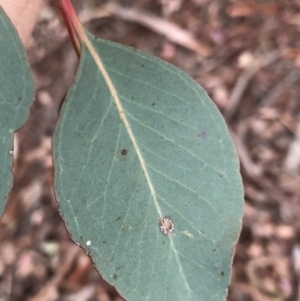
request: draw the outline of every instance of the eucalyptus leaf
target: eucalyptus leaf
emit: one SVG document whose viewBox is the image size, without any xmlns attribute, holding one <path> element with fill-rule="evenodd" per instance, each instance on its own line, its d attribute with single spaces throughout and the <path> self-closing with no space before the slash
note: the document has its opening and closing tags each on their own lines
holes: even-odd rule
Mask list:
<svg viewBox="0 0 300 301">
<path fill-rule="evenodd" d="M 230 268 L 234 246 L 240 229 L 243 204 L 243 194 L 237 156 L 224 121 L 217 109 L 205 92 L 195 81 L 176 68 L 154 57 L 131 48 L 95 38 L 85 30 L 86 39 L 82 41 L 82 55 L 76 78 L 64 104 L 54 138 L 55 188 L 61 211 L 73 240 L 83 246 L 91 255 L 96 267 L 106 281 L 113 285 L 127 301 L 171 301 L 224 300 L 230 277 Z"/>
<path fill-rule="evenodd" d="M 8 192 L 12 183 L 12 175 L 11 171 L 12 163 L 13 135 L 16 130 L 21 127 L 27 118 L 29 108 L 34 98 L 34 86 L 32 76 L 24 48 L 13 25 L 0 6 L 0 151 L 0 180 L 0 217 L 4 209 Z"/>
</svg>

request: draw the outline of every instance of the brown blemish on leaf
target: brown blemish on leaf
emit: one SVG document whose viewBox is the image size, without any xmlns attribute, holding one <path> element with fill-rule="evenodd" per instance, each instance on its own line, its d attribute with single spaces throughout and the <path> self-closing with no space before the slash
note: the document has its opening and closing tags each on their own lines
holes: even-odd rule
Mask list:
<svg viewBox="0 0 300 301">
<path fill-rule="evenodd" d="M 125 149 L 124 148 L 121 152 L 122 157 L 123 156 L 127 155 L 128 151 Z"/>
</svg>

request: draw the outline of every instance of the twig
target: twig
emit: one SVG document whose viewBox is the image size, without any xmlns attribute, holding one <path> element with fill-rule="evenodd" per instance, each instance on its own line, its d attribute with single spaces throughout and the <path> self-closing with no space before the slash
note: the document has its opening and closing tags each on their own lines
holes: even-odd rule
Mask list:
<svg viewBox="0 0 300 301">
<path fill-rule="evenodd" d="M 274 104 L 280 96 L 294 84 L 300 78 L 300 74 L 299 71 L 292 70 L 283 80 L 272 89 L 269 92 L 262 100 L 261 103 L 261 107 L 270 106 Z"/>
<path fill-rule="evenodd" d="M 285 199 L 285 197 L 281 190 L 274 186 L 267 178 L 262 175 L 264 171 L 262 167 L 254 163 L 251 158 L 246 147 L 243 142 L 241 138 L 235 134 L 232 130 L 229 130 L 232 139 L 234 143 L 238 153 L 240 160 L 242 168 L 242 174 L 247 178 L 252 181 L 260 187 L 269 195 L 279 204 Z"/>
<path fill-rule="evenodd" d="M 263 68 L 270 64 L 279 58 L 281 54 L 282 50 L 274 50 L 267 55 L 259 58 L 250 66 L 244 70 L 238 79 L 234 88 L 231 94 L 228 105 L 224 114 L 226 119 L 230 119 L 236 111 L 244 93 L 254 75 L 262 68 Z"/>
<path fill-rule="evenodd" d="M 261 176 L 262 174 L 262 169 L 252 161 L 247 149 L 241 139 L 231 130 L 230 129 L 230 134 L 236 148 L 242 165 L 246 173 L 247 173 L 250 178 L 256 178 Z"/>
<path fill-rule="evenodd" d="M 104 6 L 89 12 L 88 14 L 84 15 L 83 22 L 87 22 L 91 20 L 96 18 L 101 17 L 108 15 L 114 15 L 126 21 L 133 22 L 137 23 L 155 32 L 164 36 L 169 40 L 174 43 L 192 51 L 204 57 L 208 56 L 211 52 L 210 47 L 200 42 L 188 31 L 183 29 L 175 24 L 158 17 L 133 8 L 125 8 L 115 3 L 110 2 Z"/>
</svg>

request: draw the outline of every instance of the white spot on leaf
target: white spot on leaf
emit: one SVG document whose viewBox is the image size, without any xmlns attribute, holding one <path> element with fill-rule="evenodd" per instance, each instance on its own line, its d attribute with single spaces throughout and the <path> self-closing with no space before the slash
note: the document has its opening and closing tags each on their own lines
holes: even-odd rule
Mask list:
<svg viewBox="0 0 300 301">
<path fill-rule="evenodd" d="M 183 231 L 183 235 L 184 234 L 189 237 L 192 238 L 193 236 L 188 230 L 184 230 L 186 231 Z"/>
<path fill-rule="evenodd" d="M 169 217 L 165 217 L 161 219 L 159 225 L 160 225 L 160 229 L 162 233 L 163 232 L 166 235 L 172 233 L 172 232 L 174 229 L 174 224 L 170 218 Z"/>
</svg>

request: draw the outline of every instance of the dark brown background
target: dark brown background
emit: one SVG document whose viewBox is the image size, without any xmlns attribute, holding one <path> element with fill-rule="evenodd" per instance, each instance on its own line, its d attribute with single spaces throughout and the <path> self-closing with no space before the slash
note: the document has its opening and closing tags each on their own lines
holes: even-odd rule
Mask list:
<svg viewBox="0 0 300 301">
<path fill-rule="evenodd" d="M 235 301 L 299 300 L 300 254 L 300 187 L 299 183 L 300 147 L 300 20 L 300 0 L 265 1 L 253 0 L 145 0 L 117 1 L 118 7 L 106 6 L 109 1 L 77 0 L 74 3 L 81 19 L 95 35 L 135 47 L 155 55 L 181 68 L 203 86 L 224 115 L 240 155 L 245 192 L 245 213 L 241 236 L 237 245 L 228 300 Z M 15 175 L 14 184 L 0 228 L 0 300 L 63 301 L 121 300 L 114 290 L 102 281 L 85 252 L 70 241 L 62 220 L 58 213 L 53 191 L 51 139 L 58 117 L 60 104 L 72 82 L 78 61 L 69 41 L 65 27 L 53 0 L 44 9 L 34 32 L 28 54 L 34 75 L 37 93 L 28 121 L 15 137 Z M 186 41 L 178 41 L 181 28 Z M 169 28 L 170 24 L 177 24 L 172 32 Z M 131 14 L 129 19 L 124 15 L 129 10 Z M 150 16 L 149 21 L 144 15 Z"/>
</svg>

